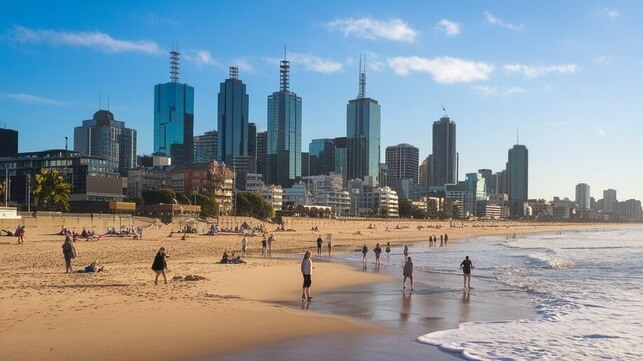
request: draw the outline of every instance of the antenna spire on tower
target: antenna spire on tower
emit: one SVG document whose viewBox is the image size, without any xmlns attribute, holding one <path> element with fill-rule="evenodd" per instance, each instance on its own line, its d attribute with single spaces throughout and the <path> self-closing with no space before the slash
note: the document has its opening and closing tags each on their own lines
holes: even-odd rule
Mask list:
<svg viewBox="0 0 643 361">
<path fill-rule="evenodd" d="M 516 136 L 516 145 L 519 145 L 519 130 L 517 127 Z"/>
<path fill-rule="evenodd" d="M 358 98 L 365 98 L 366 77 L 365 69 L 366 67 L 366 59 L 364 55 L 364 57 L 363 66 L 362 63 L 362 57 L 360 54 L 360 64 L 359 85 L 359 89 Z"/>
<path fill-rule="evenodd" d="M 179 57 L 180 53 L 176 50 L 172 50 L 170 53 L 170 68 L 171 82 L 176 83 L 178 83 L 179 79 Z"/>
<path fill-rule="evenodd" d="M 280 70 L 280 87 L 281 91 L 289 92 L 289 74 L 290 62 L 286 60 L 286 46 L 284 46 L 284 60 L 281 61 Z"/>
</svg>

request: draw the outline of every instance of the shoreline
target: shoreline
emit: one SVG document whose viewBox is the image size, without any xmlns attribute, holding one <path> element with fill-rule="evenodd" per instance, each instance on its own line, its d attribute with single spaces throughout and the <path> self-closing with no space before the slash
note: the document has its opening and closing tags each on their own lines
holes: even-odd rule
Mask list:
<svg viewBox="0 0 643 361">
<path fill-rule="evenodd" d="M 315 313 L 300 309 L 300 286 L 299 261 L 289 257 L 305 248 L 312 249 L 318 232 L 307 231 L 275 233 L 275 248 L 285 257 L 265 258 L 249 255 L 246 265 L 215 265 L 222 251 L 239 248 L 240 235 L 192 236 L 185 241 L 167 237 L 169 226 L 146 231 L 144 240 L 108 238 L 93 242 L 77 241 L 79 257 L 74 260 L 75 267 L 82 267 L 97 259 L 105 265 L 106 271 L 93 274 L 65 274 L 61 251 L 62 236 L 28 234 L 24 245 L 0 245 L 0 306 L 4 311 L 0 323 L 0 358 L 9 360 L 89 358 L 96 360 L 120 358 L 165 360 L 192 359 L 230 354 L 241 350 L 314 336 L 382 332 L 387 329 L 376 324 L 360 322 L 350 317 Z M 340 292 L 343 287 L 386 283 L 393 276 L 359 271 L 338 263 L 317 261 L 315 265 L 313 293 Z M 351 252 L 365 242 L 372 248 L 377 239 L 384 244 L 389 238 L 393 247 L 424 240 L 425 231 L 409 228 L 392 231 L 366 229 L 362 235 L 351 236 L 341 225 L 326 224 L 334 230 L 334 250 Z M 164 245 L 170 254 L 168 285 L 153 286 L 153 274 L 149 268 L 154 254 L 160 245 Z M 492 229 L 463 227 L 461 231 L 449 229 L 449 240 L 493 234 Z M 502 229 L 506 234 L 572 230 L 569 228 L 535 227 L 531 224 Z M 204 281 L 171 281 L 172 277 L 189 275 L 205 277 Z M 256 256 L 260 238 L 252 236 L 250 252 Z M 257 338 L 257 330 L 272 330 Z M 604 224 L 593 224 L 590 228 L 605 228 Z"/>
</svg>

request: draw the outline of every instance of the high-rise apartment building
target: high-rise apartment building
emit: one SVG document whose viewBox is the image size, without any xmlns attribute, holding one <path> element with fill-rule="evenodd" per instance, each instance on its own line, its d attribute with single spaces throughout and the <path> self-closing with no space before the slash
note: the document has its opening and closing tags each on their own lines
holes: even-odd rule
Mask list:
<svg viewBox="0 0 643 361">
<path fill-rule="evenodd" d="M 590 199 L 591 199 L 590 194 L 590 185 L 583 183 L 578 183 L 575 188 L 575 200 L 580 210 L 588 210 L 591 208 Z"/>
<path fill-rule="evenodd" d="M 267 131 L 256 132 L 256 171 L 263 176 L 263 179 L 265 179 L 267 172 L 268 163 L 267 152 Z"/>
<path fill-rule="evenodd" d="M 215 130 L 211 131 L 208 131 L 203 134 L 204 135 L 194 136 L 194 163 L 201 163 L 212 162 L 218 159 L 218 132 Z"/>
<path fill-rule="evenodd" d="M 432 134 L 432 149 L 430 169 L 431 175 L 431 187 L 442 187 L 446 184 L 456 184 L 458 181 L 458 154 L 456 148 L 456 123 L 445 115 L 439 120 L 433 123 Z"/>
<path fill-rule="evenodd" d="M 302 161 L 301 157 L 302 149 L 302 99 L 289 89 L 290 62 L 284 59 L 280 66 L 280 91 L 274 93 L 268 97 L 267 130 L 267 144 L 268 166 L 267 183 L 281 186 L 283 188 L 289 187 L 301 178 L 302 172 Z"/>
<path fill-rule="evenodd" d="M 385 152 L 386 160 L 386 164 L 388 167 L 388 181 L 386 185 L 390 186 L 399 194 L 405 194 L 409 192 L 401 192 L 402 180 L 411 180 L 413 184 L 418 184 L 419 174 L 418 170 L 419 166 L 419 149 L 413 145 L 407 144 L 399 144 L 397 145 L 387 147 Z"/>
<path fill-rule="evenodd" d="M 608 189 L 603 191 L 603 211 L 609 213 L 616 213 L 617 211 L 617 203 L 618 205 L 616 190 L 612 189 Z"/>
<path fill-rule="evenodd" d="M 523 204 L 528 201 L 528 151 L 526 146 L 522 145 L 516 144 L 508 152 L 507 172 L 506 177 L 508 194 L 512 216 L 524 216 L 524 208 Z"/>
<path fill-rule="evenodd" d="M 335 146 L 335 168 L 334 172 L 339 175 L 340 175 L 343 183 L 345 186 L 347 183 L 347 175 L 346 171 L 347 157 L 347 137 L 339 137 L 332 139 Z"/>
<path fill-rule="evenodd" d="M 94 114 L 92 119 L 82 121 L 82 126 L 74 127 L 74 151 L 87 155 L 103 158 L 110 162 L 113 167 L 117 169 L 121 176 L 126 176 L 129 169 L 136 167 L 137 156 L 136 153 L 137 134 L 136 130 L 126 128 L 124 122 L 115 120 L 113 113 L 107 110 L 99 110 Z"/>
<path fill-rule="evenodd" d="M 369 179 L 368 183 L 372 185 L 377 185 L 379 181 L 380 147 L 381 138 L 380 134 L 381 122 L 380 114 L 381 108 L 377 101 L 371 98 L 366 97 L 365 91 L 366 81 L 366 75 L 364 70 L 360 68 L 359 86 L 359 90 L 357 98 L 349 101 L 347 105 L 347 148 L 346 177 L 345 182 L 355 179 L 359 179 L 363 181 Z"/>
<path fill-rule="evenodd" d="M 232 167 L 235 163 L 234 157 L 248 157 L 248 111 L 249 97 L 246 91 L 246 86 L 238 77 L 239 74 L 238 67 L 230 67 L 229 78 L 220 84 L 220 91 L 218 95 L 218 113 L 217 117 L 218 127 L 218 159 L 223 162 L 229 167 Z"/>
<path fill-rule="evenodd" d="M 2 145 L 0 148 L 0 157 L 15 157 L 18 153 L 18 131 L 10 129 L 0 128 L 0 144 Z"/>
<path fill-rule="evenodd" d="M 193 162 L 194 150 L 193 140 L 194 118 L 194 88 L 184 83 L 179 83 L 179 52 L 173 50 L 170 54 L 171 82 L 155 85 L 154 92 L 154 153 L 167 155 L 172 158 L 172 163 L 176 165 L 185 165 Z"/>
</svg>

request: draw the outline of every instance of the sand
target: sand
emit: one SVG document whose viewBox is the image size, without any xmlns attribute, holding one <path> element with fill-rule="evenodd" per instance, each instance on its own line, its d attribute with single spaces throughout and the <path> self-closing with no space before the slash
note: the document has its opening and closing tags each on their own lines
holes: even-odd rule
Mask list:
<svg viewBox="0 0 643 361">
<path fill-rule="evenodd" d="M 183 226 L 175 224 L 146 229 L 142 240 L 134 240 L 130 237 L 104 237 L 97 241 L 76 241 L 78 257 L 73 260 L 74 268 L 81 268 L 98 259 L 104 266 L 105 272 L 85 274 L 66 274 L 61 249 L 64 237 L 47 233 L 51 228 L 30 219 L 25 244 L 17 245 L 13 237 L 0 237 L 0 360 L 66 360 L 70 359 L 195 360 L 220 355 L 230 355 L 264 345 L 282 344 L 291 340 L 307 340 L 312 336 L 332 339 L 344 335 L 387 334 L 393 326 L 354 317 L 350 313 L 326 308 L 323 302 L 302 307 L 299 262 L 304 249 L 314 249 L 317 235 L 333 234 L 333 252 L 353 252 L 366 243 L 371 249 L 378 242 L 396 247 L 406 243 L 426 240 L 429 235 L 449 234 L 450 243 L 464 237 L 600 227 L 605 225 L 523 222 L 478 222 L 342 221 L 290 218 L 285 220 L 285 228 L 292 231 L 274 231 L 273 258 L 261 257 L 260 236 L 251 236 L 245 264 L 231 265 L 216 264 L 224 250 L 239 252 L 240 234 L 192 235 L 182 241 L 177 234 L 168 239 L 169 232 Z M 394 277 L 386 273 L 361 272 L 349 266 L 320 257 L 314 261 L 312 294 L 379 284 L 391 284 Z M 168 283 L 155 286 L 151 263 L 160 245 L 167 249 L 169 266 Z M 222 226 L 236 224 L 241 220 L 232 217 L 220 220 Z M 457 318 L 445 312 L 449 321 L 437 328 L 457 323 Z M 205 278 L 194 282 L 176 278 L 194 275 Z M 351 296 L 340 292 L 336 297 L 338 301 Z M 150 225 L 149 220 L 139 220 L 144 227 Z M 276 225 L 265 224 L 270 231 L 276 229 Z M 208 226 L 202 223 L 197 229 L 204 231 Z M 245 219 L 254 226 L 263 223 Z M 80 230 L 84 219 L 75 222 Z M 494 312 L 488 309 L 482 314 Z"/>
</svg>

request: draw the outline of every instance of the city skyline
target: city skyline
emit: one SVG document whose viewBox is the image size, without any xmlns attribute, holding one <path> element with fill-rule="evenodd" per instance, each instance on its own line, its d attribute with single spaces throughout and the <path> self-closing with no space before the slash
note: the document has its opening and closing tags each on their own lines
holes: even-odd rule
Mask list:
<svg viewBox="0 0 643 361">
<path fill-rule="evenodd" d="M 72 138 L 74 126 L 98 109 L 108 109 L 139 134 L 138 153 L 152 153 L 153 85 L 169 81 L 167 55 L 174 46 L 181 54 L 181 82 L 194 87 L 194 136 L 215 129 L 217 85 L 225 78 L 229 66 L 240 66 L 250 97 L 249 121 L 256 123 L 259 131 L 266 131 L 266 98 L 280 83 L 275 71 L 286 43 L 293 74 L 293 86 L 305 104 L 302 116 L 302 144 L 316 138 L 345 137 L 345 104 L 357 94 L 358 56 L 366 54 L 369 93 L 381 104 L 381 160 L 385 147 L 405 142 L 420 148 L 420 160 L 429 155 L 431 124 L 442 116 L 442 105 L 458 124 L 459 175 L 482 169 L 503 170 L 507 151 L 515 142 L 529 147 L 529 198 L 573 197 L 576 183 L 589 183 L 597 200 L 604 189 L 618 189 L 618 199 L 643 198 L 635 181 L 643 176 L 643 171 L 637 166 L 643 147 L 637 137 L 642 131 L 636 99 L 643 71 L 643 57 L 637 37 L 642 6 L 638 3 L 602 1 L 503 5 L 485 1 L 459 6 L 440 1 L 428 4 L 411 0 L 403 10 L 381 1 L 346 3 L 333 1 L 294 7 L 291 14 L 279 14 L 273 2 L 238 2 L 233 13 L 226 5 L 197 2 L 182 7 L 161 1 L 152 5 L 116 2 L 101 10 L 101 17 L 95 17 L 92 5 L 73 1 L 50 4 L 28 2 L 4 4 L 0 22 L 3 80 L 0 90 L 0 124 L 20 132 L 19 152 L 64 148 L 64 137 Z"/>
</svg>

